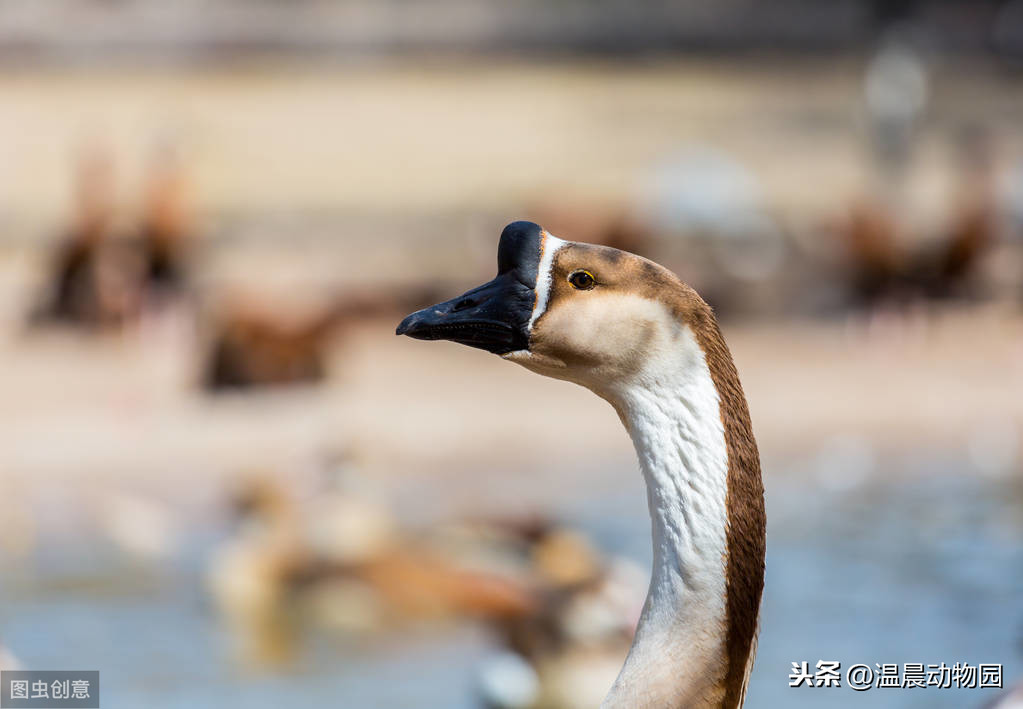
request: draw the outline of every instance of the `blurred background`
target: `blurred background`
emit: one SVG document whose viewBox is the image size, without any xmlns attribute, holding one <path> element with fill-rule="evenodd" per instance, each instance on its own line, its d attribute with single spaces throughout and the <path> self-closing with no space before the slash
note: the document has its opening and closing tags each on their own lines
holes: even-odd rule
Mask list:
<svg viewBox="0 0 1023 709">
<path fill-rule="evenodd" d="M 335 706 L 356 707 L 596 707 L 621 664 L 644 595 L 651 549 L 644 493 L 630 443 L 610 407 L 573 385 L 540 378 L 475 350 L 393 337 L 402 315 L 492 278 L 502 225 L 526 217 L 566 239 L 613 244 L 670 266 L 715 305 L 744 383 L 763 460 L 770 533 L 760 646 L 748 696 L 758 707 L 981 707 L 997 690 L 788 689 L 791 662 L 1004 664 L 1007 687 L 1023 674 L 1023 3 L 1019 0 L 678 1 L 269 0 L 0 0 L 0 636 L 0 667 L 101 670 L 103 707 Z"/>
</svg>

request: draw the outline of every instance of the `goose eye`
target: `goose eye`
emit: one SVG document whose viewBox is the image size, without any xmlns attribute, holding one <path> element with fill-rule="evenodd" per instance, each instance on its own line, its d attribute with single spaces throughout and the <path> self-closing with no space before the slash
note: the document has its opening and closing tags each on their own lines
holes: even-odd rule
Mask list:
<svg viewBox="0 0 1023 709">
<path fill-rule="evenodd" d="M 595 285 L 595 280 L 590 272 L 583 270 L 578 270 L 571 273 L 568 277 L 569 283 L 575 288 L 579 290 L 587 290 L 592 289 Z"/>
</svg>

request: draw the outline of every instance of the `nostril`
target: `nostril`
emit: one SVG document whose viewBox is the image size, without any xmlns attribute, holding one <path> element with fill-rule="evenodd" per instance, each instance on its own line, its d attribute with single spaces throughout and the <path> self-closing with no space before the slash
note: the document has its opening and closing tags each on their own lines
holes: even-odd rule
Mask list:
<svg viewBox="0 0 1023 709">
<path fill-rule="evenodd" d="M 456 302 L 451 312 L 457 312 L 471 307 L 475 305 L 475 301 L 470 298 L 463 298 Z"/>
</svg>

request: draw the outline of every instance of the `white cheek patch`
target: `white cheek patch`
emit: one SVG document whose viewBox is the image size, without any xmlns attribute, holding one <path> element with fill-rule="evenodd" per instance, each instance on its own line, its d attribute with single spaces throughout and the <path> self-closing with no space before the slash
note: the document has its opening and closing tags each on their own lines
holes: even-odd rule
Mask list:
<svg viewBox="0 0 1023 709">
<path fill-rule="evenodd" d="M 541 257 L 538 267 L 535 290 L 536 296 L 534 307 L 526 329 L 531 332 L 535 323 L 545 312 L 549 301 L 551 287 L 553 262 L 555 253 L 567 243 L 544 230 L 541 245 Z"/>
</svg>

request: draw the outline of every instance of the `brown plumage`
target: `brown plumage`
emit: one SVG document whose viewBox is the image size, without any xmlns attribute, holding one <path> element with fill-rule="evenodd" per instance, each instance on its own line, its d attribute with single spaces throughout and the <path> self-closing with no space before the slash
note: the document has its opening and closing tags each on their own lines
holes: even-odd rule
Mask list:
<svg viewBox="0 0 1023 709">
<path fill-rule="evenodd" d="M 989 199 L 975 198 L 962 201 L 951 214 L 944 230 L 936 240 L 913 249 L 906 243 L 908 235 L 902 234 L 892 215 L 879 204 L 859 203 L 852 208 L 848 219 L 839 231 L 845 250 L 844 257 L 849 292 L 853 306 L 872 307 L 884 304 L 899 304 L 924 299 L 965 298 L 977 293 L 973 285 L 982 258 L 995 243 L 996 229 L 993 206 Z"/>
<path fill-rule="evenodd" d="M 728 555 L 726 573 L 727 603 L 726 607 L 728 631 L 726 642 L 728 665 L 725 682 L 727 688 L 724 707 L 739 707 L 744 697 L 757 635 L 759 611 L 764 582 L 766 547 L 766 517 L 759 455 L 751 424 L 747 403 L 735 366 L 713 317 L 709 317 L 693 329 L 706 357 L 709 369 L 720 398 L 720 413 L 725 432 L 728 456 L 727 493 L 726 501 L 728 517 L 727 540 Z"/>
<path fill-rule="evenodd" d="M 335 324 L 333 317 L 327 314 L 296 322 L 253 311 L 232 313 L 217 323 L 204 367 L 202 383 L 207 390 L 214 391 L 272 385 L 282 385 L 315 382 L 325 377 L 327 349 Z"/>
</svg>

